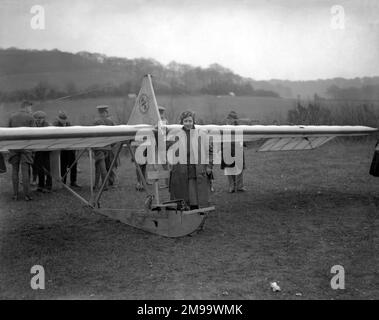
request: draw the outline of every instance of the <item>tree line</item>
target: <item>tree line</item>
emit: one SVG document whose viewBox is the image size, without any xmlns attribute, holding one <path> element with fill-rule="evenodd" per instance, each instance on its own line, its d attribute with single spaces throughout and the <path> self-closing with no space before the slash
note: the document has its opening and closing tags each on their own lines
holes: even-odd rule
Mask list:
<svg viewBox="0 0 379 320">
<path fill-rule="evenodd" d="M 99 54 L 86 52 L 80 52 L 76 54 L 54 50 L 23 50 L 15 48 L 0 49 L 0 77 L 13 76 L 14 87 L 10 87 L 7 91 L 0 89 L 0 100 L 5 101 L 17 101 L 23 99 L 39 100 L 48 99 L 55 99 L 64 96 L 87 92 L 83 97 L 95 97 L 111 95 L 116 96 L 124 96 L 130 93 L 138 93 L 142 77 L 146 74 L 152 74 L 155 91 L 159 94 L 165 95 L 197 95 L 201 94 L 216 95 L 241 95 L 279 97 L 277 91 L 266 88 L 254 88 L 254 80 L 241 77 L 230 70 L 216 63 L 204 68 L 174 62 L 164 65 L 155 60 L 142 58 L 134 59 L 111 57 Z M 36 82 L 33 88 L 17 87 L 17 83 L 23 83 L 23 79 L 27 76 L 34 75 L 37 80 L 41 73 L 50 77 L 54 78 L 54 85 L 46 80 Z M 71 80 L 67 80 L 67 73 L 69 75 Z"/>
<path fill-rule="evenodd" d="M 341 88 L 336 85 L 331 85 L 327 90 L 327 95 L 332 98 L 338 100 L 379 100 L 379 85 L 365 85 L 361 87 L 353 87 Z"/>
<path fill-rule="evenodd" d="M 4 92 L 0 92 L 0 101 L 5 102 L 14 102 L 24 100 L 40 101 L 57 99 L 65 97 L 72 99 L 87 98 L 92 98 L 110 96 L 125 96 L 131 93 L 137 94 L 140 88 L 140 78 L 139 81 L 127 81 L 117 85 L 107 85 L 93 84 L 84 89 L 79 90 L 76 85 L 72 82 L 67 83 L 64 88 L 60 88 L 51 84 L 46 81 L 40 81 L 33 87 L 29 89 L 21 89 Z M 255 90 L 251 84 L 238 84 L 228 81 L 219 81 L 211 82 L 210 84 L 195 91 L 185 86 L 173 81 L 168 84 L 164 82 L 155 81 L 154 86 L 156 94 L 165 95 L 196 95 L 200 94 L 215 95 L 259 96 L 268 97 L 281 97 L 277 93 L 267 90 Z"/>
</svg>

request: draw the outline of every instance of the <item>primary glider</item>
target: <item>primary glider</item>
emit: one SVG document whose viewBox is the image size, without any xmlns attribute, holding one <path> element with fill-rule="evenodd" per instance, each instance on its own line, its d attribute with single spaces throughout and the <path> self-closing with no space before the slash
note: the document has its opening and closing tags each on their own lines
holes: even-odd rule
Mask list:
<svg viewBox="0 0 379 320">
<path fill-rule="evenodd" d="M 160 170 L 148 172 L 148 178 L 154 181 L 154 192 L 149 194 L 143 210 L 136 212 L 129 212 L 125 209 L 103 210 L 100 206 L 100 199 L 103 191 L 115 162 L 113 162 L 106 178 L 97 194 L 93 194 L 92 181 L 92 149 L 117 144 L 116 159 L 125 144 L 134 158 L 134 152 L 131 144 L 135 139 L 136 133 L 159 131 L 156 124 L 161 123 L 157 103 L 152 84 L 151 75 L 146 75 L 143 79 L 142 85 L 127 125 L 109 126 L 86 126 L 27 128 L 0 128 L 0 152 L 6 152 L 10 150 L 38 150 L 53 151 L 53 159 L 59 162 L 59 150 L 66 149 L 81 150 L 76 162 L 85 151 L 89 151 L 90 167 L 90 181 L 91 195 L 89 200 L 85 199 L 65 184 L 61 184 L 84 203 L 96 211 L 135 227 L 160 235 L 170 237 L 177 237 L 190 234 L 202 227 L 208 212 L 213 211 L 215 207 L 207 207 L 194 210 L 185 210 L 179 199 L 160 203 L 159 196 L 158 179 L 168 178 L 168 171 Z M 255 141 L 258 145 L 257 151 L 262 152 L 268 151 L 307 150 L 319 147 L 337 136 L 353 136 L 368 135 L 374 133 L 378 129 L 364 126 L 303 126 L 249 125 L 228 126 L 210 125 L 195 126 L 210 135 L 214 132 L 226 130 L 243 133 L 243 141 Z M 59 166 L 55 164 L 53 176 L 56 180 L 61 181 Z M 135 162 L 147 191 L 149 189 L 146 184 L 137 162 Z M 166 125 L 167 130 L 178 129 L 180 125 Z"/>
</svg>

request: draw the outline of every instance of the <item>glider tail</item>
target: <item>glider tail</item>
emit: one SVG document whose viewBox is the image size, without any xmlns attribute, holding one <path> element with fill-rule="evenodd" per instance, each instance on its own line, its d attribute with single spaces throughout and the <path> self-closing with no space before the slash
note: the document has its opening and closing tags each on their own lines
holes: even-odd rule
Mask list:
<svg viewBox="0 0 379 320">
<path fill-rule="evenodd" d="M 135 102 L 135 104 L 127 124 L 130 125 L 144 124 L 157 125 L 161 119 L 159 113 L 158 106 L 152 84 L 151 76 L 152 75 L 148 74 L 143 77 L 141 88 Z"/>
</svg>

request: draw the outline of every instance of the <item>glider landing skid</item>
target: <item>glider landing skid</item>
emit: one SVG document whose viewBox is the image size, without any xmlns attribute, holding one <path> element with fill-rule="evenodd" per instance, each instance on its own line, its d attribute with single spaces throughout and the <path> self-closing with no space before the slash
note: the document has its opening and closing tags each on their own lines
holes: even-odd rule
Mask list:
<svg viewBox="0 0 379 320">
<path fill-rule="evenodd" d="M 204 224 L 207 217 L 207 213 L 214 210 L 214 207 L 210 207 L 187 211 L 183 211 L 176 208 L 175 204 L 171 205 L 168 204 L 159 208 L 162 210 L 145 212 L 144 210 L 129 212 L 124 209 L 94 209 L 95 211 L 108 217 L 145 231 L 162 236 L 174 238 L 177 237 L 182 237 L 203 230 Z"/>
</svg>

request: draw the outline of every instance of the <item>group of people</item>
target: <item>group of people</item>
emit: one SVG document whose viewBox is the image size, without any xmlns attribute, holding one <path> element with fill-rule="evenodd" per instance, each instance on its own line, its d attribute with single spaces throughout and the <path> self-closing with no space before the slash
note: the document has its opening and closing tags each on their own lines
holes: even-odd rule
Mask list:
<svg viewBox="0 0 379 320">
<path fill-rule="evenodd" d="M 9 162 L 12 166 L 13 200 L 19 199 L 19 187 L 20 183 L 19 178 L 21 171 L 24 199 L 28 201 L 32 200 L 31 193 L 31 185 L 38 184 L 37 191 L 43 193 L 47 193 L 51 192 L 53 184 L 52 177 L 50 173 L 50 151 L 38 151 L 34 152 L 27 150 L 11 150 L 9 157 Z M 23 101 L 19 111 L 15 113 L 10 117 L 8 127 L 45 127 L 50 126 L 65 127 L 72 126 L 65 112 L 59 111 L 57 118 L 50 124 L 47 120 L 47 116 L 45 112 L 40 110 L 33 113 L 33 103 L 27 101 Z M 95 178 L 94 189 L 99 188 L 106 176 L 114 157 L 113 146 L 94 149 L 95 169 Z M 66 183 L 68 172 L 70 177 L 70 186 L 74 188 L 81 188 L 77 183 L 77 171 L 76 150 L 61 150 L 60 157 L 60 166 L 62 181 Z M 97 106 L 98 116 L 92 125 L 115 125 L 114 121 L 109 117 L 108 106 Z M 113 168 L 105 188 L 109 185 L 114 185 L 116 176 Z M 0 170 L 5 171 L 6 169 L 3 158 L 1 158 Z"/>
<path fill-rule="evenodd" d="M 9 156 L 9 162 L 12 167 L 13 200 L 19 199 L 19 174 L 21 168 L 21 172 L 24 198 L 27 201 L 32 200 L 31 193 L 31 185 L 38 184 L 37 191 L 43 193 L 47 193 L 51 192 L 53 184 L 52 177 L 50 173 L 50 151 L 38 151 L 34 152 L 27 150 L 11 150 Z M 47 120 L 47 116 L 45 112 L 40 110 L 33 113 L 32 108 L 34 104 L 28 101 L 23 101 L 19 111 L 15 113 L 10 117 L 8 127 L 46 127 L 51 125 Z M 76 183 L 77 169 L 75 162 L 75 150 L 61 150 L 61 173 L 64 181 L 66 184 L 66 172 L 70 167 L 70 186 L 79 188 L 81 187 Z M 55 126 L 70 126 L 67 116 L 63 111 L 60 111 L 57 118 L 52 125 Z"/>
<path fill-rule="evenodd" d="M 208 164 L 190 163 L 191 153 L 204 152 L 210 156 L 213 150 L 193 150 L 193 134 L 191 130 L 195 128 L 196 120 L 195 114 L 190 111 L 184 111 L 180 117 L 180 123 L 187 138 L 187 164 L 178 164 L 170 166 L 170 177 L 166 182 L 169 189 L 171 199 L 183 199 L 190 209 L 198 208 L 207 205 L 209 197 L 209 191 L 213 191 L 213 166 L 211 158 Z M 53 182 L 50 172 L 50 151 L 39 151 L 33 152 L 26 150 L 11 150 L 9 157 L 9 161 L 12 166 L 13 199 L 17 200 L 19 196 L 19 171 L 21 170 L 24 197 L 26 201 L 32 200 L 30 185 L 38 182 L 37 192 L 51 192 Z M 115 159 L 115 145 L 94 149 L 95 175 L 94 189 L 98 189 L 104 183 L 104 191 L 110 186 L 115 184 L 116 178 L 115 170 L 118 165 L 118 159 Z M 24 100 L 19 111 L 12 115 L 9 120 L 9 127 L 43 127 L 50 126 L 45 112 L 41 111 L 32 112 L 33 103 Z M 77 173 L 76 154 L 75 150 L 62 150 L 60 157 L 62 181 L 66 184 L 68 169 L 70 173 L 70 187 L 81 188 L 77 183 Z M 243 160 L 243 170 L 238 174 L 231 174 L 227 171 L 236 164 L 226 164 L 222 156 L 221 167 L 228 179 L 228 192 L 246 191 L 243 182 L 243 171 L 245 165 Z M 108 106 L 102 105 L 97 107 L 98 116 L 93 124 L 98 125 L 115 126 L 114 122 L 109 115 Z M 65 112 L 60 110 L 52 126 L 65 127 L 72 126 Z M 137 190 L 143 190 L 142 178 L 140 172 L 146 178 L 146 165 L 140 165 L 141 170 L 137 170 Z M 226 118 L 226 124 L 238 125 L 238 117 L 235 111 L 231 111 Z M 168 124 L 164 107 L 158 106 L 161 120 Z M 106 185 L 104 182 L 109 171 L 111 170 Z M 232 157 L 234 147 L 232 142 Z M 110 168 L 113 161 L 115 166 Z M 169 169 L 166 164 L 164 169 Z"/>
</svg>

